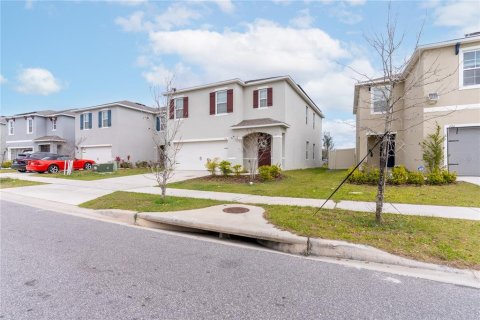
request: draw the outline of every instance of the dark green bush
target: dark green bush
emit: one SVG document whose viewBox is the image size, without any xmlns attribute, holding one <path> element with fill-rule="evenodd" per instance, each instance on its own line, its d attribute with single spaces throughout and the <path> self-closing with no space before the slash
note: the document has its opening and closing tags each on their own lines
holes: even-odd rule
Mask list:
<svg viewBox="0 0 480 320">
<path fill-rule="evenodd" d="M 438 170 L 434 170 L 434 171 L 427 174 L 426 179 L 427 183 L 433 185 L 440 185 L 445 183 L 444 177 L 442 172 Z"/>
<path fill-rule="evenodd" d="M 366 176 L 364 172 L 357 168 L 350 176 L 348 180 L 350 183 L 361 184 L 365 184 L 367 181 Z M 353 168 L 350 168 L 348 172 L 352 172 Z"/>
<path fill-rule="evenodd" d="M 380 174 L 380 170 L 377 168 L 368 168 L 366 174 L 366 180 L 368 184 L 376 185 L 378 182 Z"/>
<path fill-rule="evenodd" d="M 449 171 L 445 169 L 441 171 L 443 176 L 444 182 L 448 184 L 453 183 L 456 181 L 457 176 L 455 172 L 449 172 Z"/>
<path fill-rule="evenodd" d="M 1 165 L 2 168 L 10 168 L 12 164 L 12 161 L 4 161 Z"/>
<path fill-rule="evenodd" d="M 220 162 L 218 166 L 223 175 L 226 176 L 232 173 L 231 164 L 229 161 L 224 160 Z"/>
<path fill-rule="evenodd" d="M 425 183 L 425 179 L 424 175 L 420 172 L 408 172 L 408 176 L 407 183 L 409 184 L 420 185 L 424 185 Z"/>
<path fill-rule="evenodd" d="M 149 163 L 146 161 L 138 161 L 135 163 L 135 167 L 140 168 L 145 168 L 149 167 Z"/>
<path fill-rule="evenodd" d="M 388 181 L 390 183 L 395 185 L 399 185 L 406 184 L 408 180 L 408 172 L 404 166 L 397 166 L 392 169 L 391 176 Z"/>
<path fill-rule="evenodd" d="M 271 167 L 266 165 L 264 166 L 260 166 L 258 169 L 259 175 L 261 179 L 261 180 L 265 181 L 272 180 L 273 178 L 271 174 Z"/>
<path fill-rule="evenodd" d="M 124 168 L 125 169 L 129 168 L 133 168 L 133 164 L 130 162 L 126 161 L 122 161 L 121 163 L 120 161 L 120 168 Z"/>
<path fill-rule="evenodd" d="M 280 167 L 281 166 L 275 165 L 271 165 L 270 168 L 270 173 L 273 178 L 278 178 L 282 175 L 282 171 Z"/>
</svg>

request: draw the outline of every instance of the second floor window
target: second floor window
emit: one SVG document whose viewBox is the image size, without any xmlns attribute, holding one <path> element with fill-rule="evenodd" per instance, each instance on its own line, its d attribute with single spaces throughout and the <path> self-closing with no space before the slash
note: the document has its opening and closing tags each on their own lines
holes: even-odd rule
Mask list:
<svg viewBox="0 0 480 320">
<path fill-rule="evenodd" d="M 112 116 L 111 114 L 111 110 L 102 110 L 98 112 L 98 127 L 100 128 L 111 127 L 111 120 Z"/>
<path fill-rule="evenodd" d="M 175 114 L 175 118 L 178 119 L 183 118 L 184 116 L 184 99 L 182 98 L 176 98 L 175 100 L 174 98 Z"/>
<path fill-rule="evenodd" d="M 267 88 L 263 89 L 259 89 L 259 107 L 267 107 Z"/>
<path fill-rule="evenodd" d="M 476 50 L 474 51 L 468 51 L 463 53 L 463 86 L 471 86 L 480 85 L 480 50 Z"/>
<path fill-rule="evenodd" d="M 372 87 L 371 91 L 372 109 L 373 113 L 381 113 L 386 111 L 388 107 L 387 104 L 387 97 L 389 96 L 390 92 L 390 87 L 388 86 L 381 86 L 377 87 Z"/>
<path fill-rule="evenodd" d="M 305 157 L 306 155 L 306 160 L 310 159 L 309 158 L 309 150 L 308 152 L 309 146 L 309 141 L 306 141 L 306 152 Z"/>
<path fill-rule="evenodd" d="M 52 131 L 55 131 L 57 128 L 57 120 L 58 119 L 54 118 L 52 120 Z"/>
<path fill-rule="evenodd" d="M 34 119 L 30 118 L 28 119 L 27 120 L 27 134 L 32 134 L 33 132 L 33 120 Z"/>
<path fill-rule="evenodd" d="M 92 113 L 84 113 L 80 115 L 80 130 L 89 129 L 93 128 L 92 127 Z"/>
<path fill-rule="evenodd" d="M 315 160 L 315 150 L 316 144 L 313 144 L 312 149 L 312 159 Z"/>
<path fill-rule="evenodd" d="M 225 91 L 217 91 L 216 94 L 216 114 L 222 114 L 227 113 L 227 90 L 223 90 Z"/>
<path fill-rule="evenodd" d="M 305 116 L 306 124 L 308 124 L 308 107 L 306 107 L 305 110 Z"/>
<path fill-rule="evenodd" d="M 9 120 L 8 125 L 8 134 L 10 135 L 14 135 L 14 120 Z"/>
</svg>

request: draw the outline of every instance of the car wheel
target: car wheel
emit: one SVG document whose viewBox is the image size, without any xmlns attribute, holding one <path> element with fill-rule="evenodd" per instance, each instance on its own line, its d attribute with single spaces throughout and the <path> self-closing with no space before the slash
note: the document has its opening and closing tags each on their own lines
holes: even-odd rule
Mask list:
<svg viewBox="0 0 480 320">
<path fill-rule="evenodd" d="M 87 163 L 84 164 L 84 169 L 87 170 L 91 170 L 93 166 L 92 165 L 92 164 L 87 162 Z"/>
<path fill-rule="evenodd" d="M 25 170 L 19 169 L 18 172 L 22 172 L 23 173 L 27 171 Z"/>
<path fill-rule="evenodd" d="M 58 173 L 59 171 L 59 167 L 56 165 L 50 165 L 48 168 L 48 172 L 53 174 L 54 173 Z"/>
</svg>

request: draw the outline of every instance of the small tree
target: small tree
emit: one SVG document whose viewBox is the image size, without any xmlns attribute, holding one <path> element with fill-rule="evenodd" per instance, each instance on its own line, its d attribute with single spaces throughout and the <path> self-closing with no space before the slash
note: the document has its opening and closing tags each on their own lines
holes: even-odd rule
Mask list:
<svg viewBox="0 0 480 320">
<path fill-rule="evenodd" d="M 328 163 L 328 155 L 330 149 L 331 151 L 334 147 L 334 143 L 333 138 L 330 133 L 330 132 L 325 131 L 323 137 L 323 159 L 326 159 Z"/>
<path fill-rule="evenodd" d="M 271 141 L 269 135 L 261 133 L 256 132 L 252 132 L 243 136 L 243 153 L 248 156 L 245 159 L 246 167 L 249 173 L 250 182 L 254 182 L 257 171 L 260 162 L 264 157 L 271 156 L 270 150 L 271 146 Z"/>
<path fill-rule="evenodd" d="M 436 122 L 436 127 L 434 133 L 428 135 L 420 144 L 422 148 L 423 154 L 423 160 L 429 172 L 440 171 L 444 158 L 443 146 L 445 138 L 441 133 L 441 127 Z"/>
</svg>

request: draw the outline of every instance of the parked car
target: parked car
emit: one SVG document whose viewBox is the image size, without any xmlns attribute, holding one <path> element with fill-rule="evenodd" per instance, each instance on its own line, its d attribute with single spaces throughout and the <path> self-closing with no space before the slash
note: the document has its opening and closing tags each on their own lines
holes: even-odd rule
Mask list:
<svg viewBox="0 0 480 320">
<path fill-rule="evenodd" d="M 34 152 L 32 153 L 22 153 L 18 154 L 16 159 L 13 160 L 11 168 L 20 172 L 25 172 L 27 171 L 26 167 L 29 161 L 39 159 L 45 158 L 46 157 L 57 156 L 57 154 L 48 152 Z"/>
<path fill-rule="evenodd" d="M 73 170 L 80 170 L 78 169 L 91 170 L 96 161 L 85 159 L 72 159 L 71 157 L 63 155 L 55 155 L 41 159 L 29 161 L 28 165 L 26 167 L 27 171 L 32 171 L 40 173 L 46 172 L 53 173 L 57 173 L 60 171 L 65 169 L 66 161 L 73 160 Z"/>
</svg>

